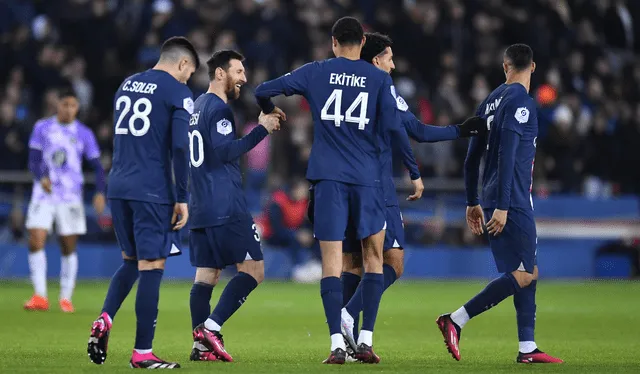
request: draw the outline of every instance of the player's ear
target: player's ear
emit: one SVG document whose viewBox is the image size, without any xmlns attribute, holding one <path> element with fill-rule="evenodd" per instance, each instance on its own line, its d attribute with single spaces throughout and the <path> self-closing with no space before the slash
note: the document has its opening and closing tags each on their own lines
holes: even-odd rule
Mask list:
<svg viewBox="0 0 640 374">
<path fill-rule="evenodd" d="M 532 61 L 531 68 L 531 73 L 535 72 L 536 68 L 536 63 Z"/>
<path fill-rule="evenodd" d="M 217 67 L 215 71 L 215 77 L 221 80 L 225 79 L 224 78 L 225 72 L 221 67 Z"/>
<path fill-rule="evenodd" d="M 332 36 L 332 45 L 334 48 L 338 46 L 338 43 L 335 37 Z"/>
<path fill-rule="evenodd" d="M 366 36 L 363 36 L 361 42 L 361 48 L 365 46 L 364 45 L 366 42 Z"/>
</svg>

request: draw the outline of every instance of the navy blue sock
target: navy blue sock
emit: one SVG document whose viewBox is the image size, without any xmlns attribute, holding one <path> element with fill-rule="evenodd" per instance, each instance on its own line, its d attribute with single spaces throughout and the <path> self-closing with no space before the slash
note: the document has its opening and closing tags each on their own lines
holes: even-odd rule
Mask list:
<svg viewBox="0 0 640 374">
<path fill-rule="evenodd" d="M 340 279 L 337 277 L 326 277 L 321 279 L 320 287 L 321 289 L 321 296 L 326 317 L 329 328 L 330 335 L 339 334 L 341 333 L 341 307 L 343 299 L 342 294 L 342 289 Z"/>
<path fill-rule="evenodd" d="M 464 305 L 465 308 L 470 318 L 472 318 L 493 307 L 508 297 L 518 292 L 520 288 L 514 276 L 510 273 L 505 273 L 500 277 L 493 280 L 479 293 Z"/>
<path fill-rule="evenodd" d="M 136 298 L 135 308 L 137 321 L 136 330 L 136 336 L 134 348 L 141 350 L 151 349 L 155 331 L 156 321 L 158 313 L 158 307 L 160 288 L 163 273 L 163 269 L 148 270 L 140 271 L 140 278 Z"/>
<path fill-rule="evenodd" d="M 353 297 L 349 301 L 346 305 L 346 308 L 350 315 L 356 320 L 363 308 L 362 295 L 362 285 L 359 285 Z M 396 273 L 394 269 L 391 265 L 385 264 L 383 266 L 384 285 L 383 283 L 383 293 L 387 289 L 396 281 L 397 277 Z"/>
<path fill-rule="evenodd" d="M 519 341 L 535 341 L 534 336 L 536 312 L 536 305 L 535 298 L 536 294 L 537 280 L 533 280 L 529 286 L 522 288 L 519 292 L 514 295 L 514 304 L 517 315 L 518 335 Z"/>
<path fill-rule="evenodd" d="M 383 264 L 384 286 L 384 290 L 386 291 L 397 279 L 397 275 L 394 268 L 390 265 L 386 264 Z"/>
<path fill-rule="evenodd" d="M 118 269 L 114 274 L 111 280 L 103 306 L 102 311 L 107 313 L 111 318 L 113 320 L 121 305 L 130 292 L 138 277 L 138 265 L 136 260 L 124 260 L 123 264 Z"/>
<path fill-rule="evenodd" d="M 373 331 L 382 294 L 384 290 L 384 275 L 375 273 L 365 273 L 361 282 L 362 286 L 363 317 L 362 330 Z"/>
<path fill-rule="evenodd" d="M 343 297 L 343 307 L 347 305 L 356 291 L 361 280 L 360 276 L 356 274 L 348 272 L 342 272 L 341 278 Z"/>
<path fill-rule="evenodd" d="M 229 282 L 223 291 L 217 305 L 209 317 L 211 319 L 221 326 L 235 313 L 246 300 L 248 296 L 258 285 L 257 280 L 247 273 L 242 272 L 238 272 Z"/>
<path fill-rule="evenodd" d="M 214 286 L 206 283 L 197 282 L 192 285 L 190 296 L 190 308 L 192 324 L 192 329 L 202 323 L 204 323 L 211 313 L 210 308 L 210 302 Z"/>
</svg>

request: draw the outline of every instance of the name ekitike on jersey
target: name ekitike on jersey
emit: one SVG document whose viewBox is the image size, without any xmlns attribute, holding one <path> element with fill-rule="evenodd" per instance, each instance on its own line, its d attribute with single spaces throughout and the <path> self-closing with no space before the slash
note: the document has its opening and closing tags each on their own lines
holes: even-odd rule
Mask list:
<svg viewBox="0 0 640 374">
<path fill-rule="evenodd" d="M 346 86 L 355 87 L 366 88 L 366 77 L 358 76 L 354 74 L 348 75 L 345 73 L 340 74 L 336 73 L 330 73 L 330 84 Z"/>
<path fill-rule="evenodd" d="M 486 106 L 485 115 L 490 113 L 491 112 L 495 111 L 498 107 L 502 99 L 502 97 L 498 99 L 497 99 L 492 103 L 490 103 L 486 104 Z"/>
<path fill-rule="evenodd" d="M 132 81 L 127 80 L 122 88 L 123 91 L 139 93 L 148 94 L 154 94 L 155 89 L 157 88 L 157 84 L 144 82 Z"/>
</svg>

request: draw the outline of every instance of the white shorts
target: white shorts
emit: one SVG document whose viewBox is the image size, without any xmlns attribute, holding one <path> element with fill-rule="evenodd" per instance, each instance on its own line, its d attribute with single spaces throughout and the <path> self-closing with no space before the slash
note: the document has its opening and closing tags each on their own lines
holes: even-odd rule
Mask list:
<svg viewBox="0 0 640 374">
<path fill-rule="evenodd" d="M 54 220 L 55 221 L 57 234 L 61 236 L 82 235 L 86 233 L 86 218 L 83 203 L 60 203 L 54 204 L 47 202 L 30 202 L 28 209 L 26 223 L 26 229 L 43 229 L 51 232 Z"/>
</svg>

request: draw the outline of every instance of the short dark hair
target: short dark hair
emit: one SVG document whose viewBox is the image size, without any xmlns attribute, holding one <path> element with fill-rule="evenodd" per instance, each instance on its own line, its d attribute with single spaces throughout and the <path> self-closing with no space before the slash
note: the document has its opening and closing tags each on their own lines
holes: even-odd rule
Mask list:
<svg viewBox="0 0 640 374">
<path fill-rule="evenodd" d="M 63 99 L 71 97 L 78 99 L 78 97 L 76 93 L 72 88 L 68 87 L 65 87 L 58 90 L 58 99 L 62 100 Z"/>
<path fill-rule="evenodd" d="M 376 33 L 365 32 L 366 41 L 362 49 L 361 54 L 361 59 L 366 61 L 372 63 L 373 58 L 385 52 L 387 47 L 391 47 L 393 43 L 391 38 L 389 36 L 375 32 Z"/>
<path fill-rule="evenodd" d="M 360 44 L 364 35 L 364 30 L 360 22 L 356 18 L 352 17 L 342 17 L 333 24 L 332 31 L 332 36 L 337 40 L 339 44 L 344 45 L 349 45 Z"/>
<path fill-rule="evenodd" d="M 179 37 L 172 37 L 168 39 L 162 44 L 161 49 L 160 59 L 166 58 L 170 58 L 177 59 L 177 56 L 171 56 L 176 52 L 186 52 L 191 55 L 195 65 L 195 69 L 199 69 L 200 63 L 197 52 L 195 48 L 192 44 L 187 38 L 178 36 Z"/>
<path fill-rule="evenodd" d="M 213 80 L 216 68 L 221 68 L 226 71 L 230 65 L 230 61 L 235 59 L 240 61 L 244 61 L 244 56 L 240 53 L 234 50 L 225 49 L 214 52 L 210 59 L 207 62 L 209 78 Z"/>
<path fill-rule="evenodd" d="M 512 66 L 518 71 L 526 69 L 530 67 L 533 60 L 533 52 L 530 46 L 524 44 L 518 43 L 520 44 L 514 44 L 510 46 L 506 49 L 504 54 L 505 58 L 509 60 Z"/>
</svg>

